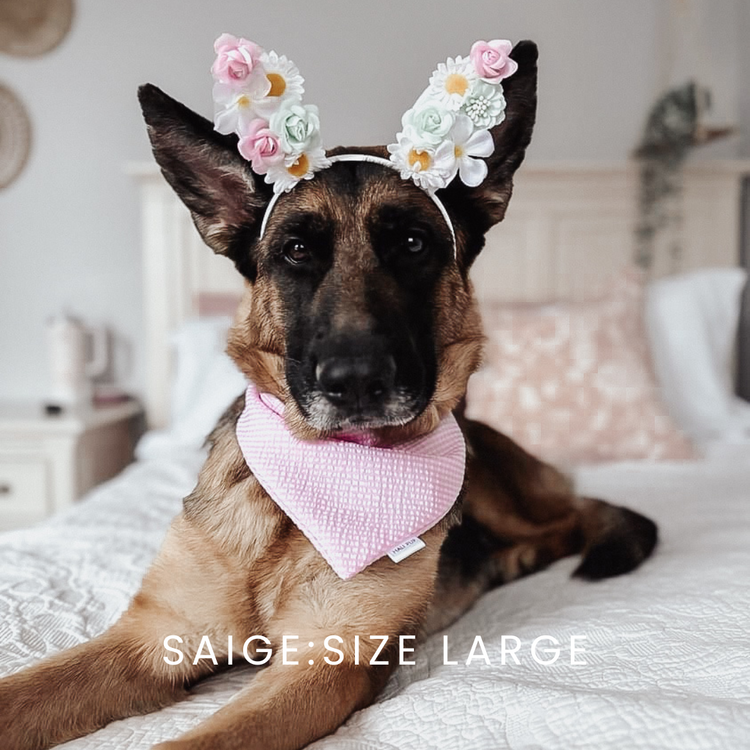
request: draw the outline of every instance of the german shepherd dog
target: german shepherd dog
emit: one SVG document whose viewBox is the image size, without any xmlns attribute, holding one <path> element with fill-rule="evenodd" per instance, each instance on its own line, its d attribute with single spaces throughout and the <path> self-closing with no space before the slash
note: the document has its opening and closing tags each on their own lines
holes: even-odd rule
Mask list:
<svg viewBox="0 0 750 750">
<path fill-rule="evenodd" d="M 514 177 L 530 140 L 536 109 L 537 49 L 532 42 L 519 42 L 512 54 L 520 69 L 505 82 L 506 120 L 492 131 L 496 150 L 488 160 L 489 177 L 477 188 L 455 182 L 439 194 L 455 226 L 457 249 L 434 202 L 418 187 L 380 164 L 339 162 L 282 196 L 261 239 L 259 226 L 272 192 L 237 153 L 236 138 L 217 134 L 210 123 L 149 84 L 140 88 L 140 99 L 156 159 L 168 181 L 189 209 L 202 238 L 216 252 L 231 258 L 247 284 L 229 339 L 228 352 L 248 379 L 283 402 L 288 430 L 302 439 L 326 438 L 341 430 L 364 429 L 391 445 L 429 433 L 453 409 L 466 439 L 467 461 L 463 490 L 452 512 L 422 536 L 426 548 L 397 565 L 385 556 L 346 582 L 340 579 L 297 527 L 268 496 L 246 465 L 234 431 L 244 396 L 229 408 L 209 437 L 210 451 L 195 488 L 169 530 L 162 548 L 124 615 L 105 634 L 0 681 L 0 746 L 5 750 L 40 750 L 92 732 L 114 720 L 156 710 L 180 699 L 193 684 L 216 669 L 208 660 L 166 665 L 163 640 L 176 633 L 195 654 L 203 634 L 219 645 L 262 632 L 276 647 L 289 632 L 315 645 L 295 667 L 274 657 L 232 702 L 180 738 L 156 745 L 166 750 L 294 750 L 335 730 L 355 711 L 373 702 L 395 667 L 394 646 L 400 634 L 430 634 L 454 621 L 488 589 L 541 569 L 566 555 L 584 554 L 575 575 L 593 580 L 630 572 L 650 555 L 658 538 L 655 524 L 632 511 L 576 494 L 567 478 L 490 428 L 463 418 L 461 405 L 469 376 L 480 364 L 483 335 L 468 273 L 489 228 L 505 216 Z M 323 639 L 333 632 L 343 638 L 343 661 L 335 667 L 324 663 Z M 321 381 L 316 362 L 336 362 L 339 375 L 335 386 Z M 372 633 L 390 636 L 379 667 L 368 664 L 379 642 L 367 640 Z M 353 654 L 354 635 L 363 636 L 358 661 Z M 379 147 L 346 151 L 387 156 Z M 216 653 L 226 664 L 229 653 Z"/>
</svg>

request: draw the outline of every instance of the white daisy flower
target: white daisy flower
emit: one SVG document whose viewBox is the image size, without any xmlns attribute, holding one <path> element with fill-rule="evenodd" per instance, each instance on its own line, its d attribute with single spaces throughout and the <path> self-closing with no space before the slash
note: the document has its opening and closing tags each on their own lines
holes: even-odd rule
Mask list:
<svg viewBox="0 0 750 750">
<path fill-rule="evenodd" d="M 270 87 L 266 96 L 256 104 L 256 112 L 267 120 L 280 108 L 281 104 L 287 101 L 300 102 L 304 91 L 304 80 L 295 64 L 285 56 L 272 52 L 262 53 L 260 60 Z"/>
<path fill-rule="evenodd" d="M 502 86 L 487 83 L 479 79 L 467 94 L 460 111 L 471 119 L 477 129 L 490 129 L 504 121 L 506 103 L 503 92 Z"/>
<path fill-rule="evenodd" d="M 426 147 L 413 141 L 405 133 L 398 133 L 398 143 L 388 145 L 391 160 L 399 168 L 402 179 L 411 179 L 420 187 L 431 193 L 447 186 L 456 174 L 457 168 L 453 142 L 449 140 L 443 142 L 435 148 Z"/>
<path fill-rule="evenodd" d="M 474 66 L 470 59 L 459 56 L 454 59 L 450 58 L 444 63 L 440 63 L 430 78 L 430 86 L 428 90 L 433 97 L 449 110 L 454 111 L 460 109 L 472 87 L 479 79 Z"/>
<path fill-rule="evenodd" d="M 214 126 L 217 131 L 223 134 L 227 134 L 244 131 L 251 121 L 256 118 L 255 109 L 256 103 L 264 97 L 270 88 L 270 83 L 265 76 L 253 76 L 248 79 L 248 85 L 240 89 L 221 82 L 214 83 L 213 94 L 215 108 L 214 119 Z"/>
<path fill-rule="evenodd" d="M 470 187 L 475 187 L 482 183 L 488 172 L 487 163 L 482 159 L 490 156 L 494 150 L 494 144 L 491 133 L 487 130 L 474 130 L 474 124 L 467 115 L 459 115 L 450 134 L 453 144 L 459 177 L 464 184 Z"/>
<path fill-rule="evenodd" d="M 293 154 L 285 158 L 281 163 L 269 166 L 265 179 L 266 183 L 273 184 L 274 193 L 288 192 L 301 180 L 310 180 L 316 172 L 331 165 L 325 154 L 325 150 L 319 146 L 315 146 L 297 154 Z"/>
</svg>

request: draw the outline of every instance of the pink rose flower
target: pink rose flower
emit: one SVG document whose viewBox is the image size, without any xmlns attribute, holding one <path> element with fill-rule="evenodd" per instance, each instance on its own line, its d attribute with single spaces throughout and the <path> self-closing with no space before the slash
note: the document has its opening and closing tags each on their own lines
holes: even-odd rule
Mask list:
<svg viewBox="0 0 750 750">
<path fill-rule="evenodd" d="M 478 75 L 486 81 L 495 84 L 515 73 L 519 65 L 509 57 L 513 44 L 507 40 L 493 40 L 489 42 L 478 41 L 473 44 L 470 54 L 470 58 Z"/>
<path fill-rule="evenodd" d="M 284 153 L 281 148 L 278 137 L 268 127 L 268 121 L 259 118 L 250 122 L 244 134 L 239 140 L 238 149 L 241 155 L 250 162 L 253 170 L 257 174 L 266 174 L 270 166 L 279 163 L 284 157 Z"/>
<path fill-rule="evenodd" d="M 259 60 L 262 51 L 259 46 L 243 38 L 238 39 L 232 35 L 224 33 L 216 40 L 214 47 L 217 57 L 211 69 L 212 74 L 220 82 L 231 85 L 243 84 L 252 73 Z"/>
</svg>

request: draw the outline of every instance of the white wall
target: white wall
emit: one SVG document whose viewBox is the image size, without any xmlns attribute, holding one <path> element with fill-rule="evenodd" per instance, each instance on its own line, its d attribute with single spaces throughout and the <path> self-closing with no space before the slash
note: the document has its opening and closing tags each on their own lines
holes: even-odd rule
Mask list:
<svg viewBox="0 0 750 750">
<path fill-rule="evenodd" d="M 668 3 L 658 0 L 382 0 L 368 3 L 351 0 L 223 0 L 203 1 L 169 0 L 79 0 L 71 34 L 56 51 L 37 59 L 0 58 L 0 78 L 16 89 L 30 110 L 35 132 L 32 157 L 20 179 L 0 194 L 0 397 L 42 397 L 47 381 L 43 322 L 65 307 L 93 322 L 108 324 L 133 348 L 134 367 L 122 376 L 126 385 L 137 390 L 143 381 L 141 340 L 142 332 L 138 214 L 135 187 L 123 171 L 125 161 L 149 159 L 149 149 L 134 94 L 138 84 L 149 80 L 204 114 L 210 114 L 212 41 L 223 30 L 246 36 L 293 58 L 307 79 L 307 101 L 319 104 L 326 145 L 387 143 L 398 129 L 400 116 L 424 87 L 435 64 L 449 55 L 465 53 L 476 38 L 533 38 L 541 49 L 539 121 L 530 157 L 535 160 L 624 160 L 637 140 L 646 110 L 664 82 Z M 748 63 L 740 27 L 750 29 L 750 14 L 738 10 L 745 0 L 712 0 L 706 40 L 721 72 L 716 78 L 726 90 L 723 105 L 732 115 L 742 109 L 735 95 L 741 58 Z M 741 142 L 737 139 L 717 147 L 719 155 L 734 155 Z"/>
</svg>

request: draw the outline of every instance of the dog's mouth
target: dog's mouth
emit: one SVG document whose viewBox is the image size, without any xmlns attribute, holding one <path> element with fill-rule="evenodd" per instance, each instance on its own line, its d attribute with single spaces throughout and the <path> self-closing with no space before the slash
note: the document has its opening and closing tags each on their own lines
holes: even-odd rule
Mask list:
<svg viewBox="0 0 750 750">
<path fill-rule="evenodd" d="M 306 422 L 315 430 L 326 433 L 364 432 L 387 427 L 398 427 L 408 424 L 423 412 L 430 399 L 423 367 L 415 366 L 412 360 L 410 368 L 398 367 L 394 357 L 381 351 L 377 356 L 363 355 L 361 349 L 356 356 L 337 356 L 329 358 L 287 360 L 287 380 L 290 392 Z"/>
<path fill-rule="evenodd" d="M 403 389 L 397 389 L 378 400 L 343 405 L 332 402 L 328 394 L 316 389 L 311 391 L 300 399 L 295 399 L 308 424 L 316 430 L 330 433 L 363 432 L 386 427 L 399 427 L 407 424 L 420 415 L 427 403 Z"/>
<path fill-rule="evenodd" d="M 300 338 L 305 344 L 299 349 L 287 347 L 286 377 L 290 392 L 307 424 L 316 431 L 329 434 L 372 431 L 382 428 L 402 427 L 418 417 L 428 405 L 434 389 L 436 366 L 430 366 L 432 347 L 417 348 L 415 337 L 403 330 L 397 333 L 335 334 L 315 334 Z"/>
</svg>

